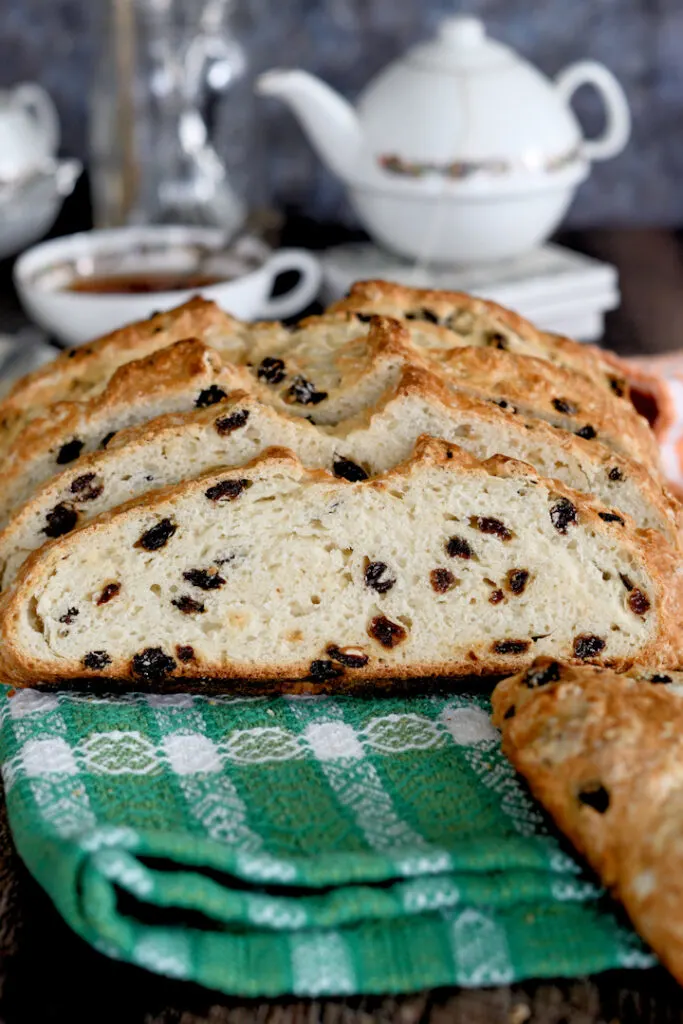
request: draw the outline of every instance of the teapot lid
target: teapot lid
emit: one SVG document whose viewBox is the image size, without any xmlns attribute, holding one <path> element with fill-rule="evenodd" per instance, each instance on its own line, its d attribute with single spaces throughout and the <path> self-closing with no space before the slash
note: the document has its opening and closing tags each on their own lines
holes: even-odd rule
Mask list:
<svg viewBox="0 0 683 1024">
<path fill-rule="evenodd" d="M 488 36 L 482 21 L 475 17 L 464 15 L 454 15 L 441 21 L 436 38 L 427 42 L 418 44 L 407 51 L 404 57 L 404 62 L 432 71 L 477 71 L 500 68 L 503 64 L 521 61 L 512 49 Z"/>
</svg>

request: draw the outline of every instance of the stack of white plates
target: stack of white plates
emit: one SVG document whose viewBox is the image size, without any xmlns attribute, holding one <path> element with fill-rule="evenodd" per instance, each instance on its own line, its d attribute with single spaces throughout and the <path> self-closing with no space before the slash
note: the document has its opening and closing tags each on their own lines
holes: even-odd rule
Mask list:
<svg viewBox="0 0 683 1024">
<path fill-rule="evenodd" d="M 605 312 L 618 306 L 620 300 L 617 271 L 613 266 L 556 245 L 548 245 L 517 258 L 493 264 L 468 267 L 421 267 L 380 250 L 371 243 L 359 243 L 334 247 L 321 254 L 323 270 L 323 302 L 329 303 L 343 296 L 355 280 L 381 278 L 416 287 L 454 290 L 472 293 L 495 301 L 519 313 L 540 328 L 585 341 L 596 341 L 602 336 Z"/>
</svg>

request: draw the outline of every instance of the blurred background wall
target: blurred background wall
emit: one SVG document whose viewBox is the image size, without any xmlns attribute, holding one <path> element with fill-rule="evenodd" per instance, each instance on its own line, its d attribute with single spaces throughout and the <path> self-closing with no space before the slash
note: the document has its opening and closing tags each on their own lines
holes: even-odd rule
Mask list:
<svg viewBox="0 0 683 1024">
<path fill-rule="evenodd" d="M 450 0 L 235 0 L 247 19 L 244 34 L 255 72 L 271 65 L 300 66 L 317 73 L 349 97 L 354 97 L 371 76 L 411 43 L 431 33 L 441 17 L 456 12 L 476 14 L 486 21 L 490 34 L 509 43 L 551 76 L 573 60 L 593 58 L 606 63 L 625 86 L 634 117 L 634 135 L 625 152 L 616 159 L 595 166 L 588 183 L 581 188 L 568 222 L 575 227 L 622 225 L 683 225 L 683 0 Z M 90 76 L 96 65 L 98 18 L 105 0 L 0 0 L 0 87 L 25 79 L 40 81 L 54 97 L 62 118 L 65 152 L 87 157 L 87 119 Z M 258 101 L 265 147 L 270 200 L 289 208 L 305 208 L 308 215 L 327 221 L 353 221 L 339 186 L 317 160 L 290 114 L 279 103 Z M 599 129 L 598 101 L 586 90 L 578 99 L 582 122 L 590 129 Z"/>
</svg>

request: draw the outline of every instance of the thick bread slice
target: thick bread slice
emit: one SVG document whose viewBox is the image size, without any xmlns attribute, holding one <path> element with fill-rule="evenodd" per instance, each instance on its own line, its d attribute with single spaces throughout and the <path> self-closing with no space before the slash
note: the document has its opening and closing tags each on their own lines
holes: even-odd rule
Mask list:
<svg viewBox="0 0 683 1024">
<path fill-rule="evenodd" d="M 3 486 L 0 492 L 0 523 L 4 523 L 12 509 L 23 504 L 38 487 L 68 464 L 74 463 L 81 455 L 106 446 L 114 432 L 163 414 L 216 403 L 241 384 L 247 382 L 246 371 L 223 363 L 218 353 L 197 339 L 187 339 L 142 359 L 124 365 L 116 371 L 104 391 L 87 401 L 58 403 L 28 424 L 17 438 L 3 465 Z"/>
<path fill-rule="evenodd" d="M 606 387 L 617 396 L 627 396 L 628 385 L 621 364 L 616 361 L 611 364 L 597 347 L 583 345 L 561 336 L 540 331 L 521 316 L 491 301 L 460 292 L 418 289 L 379 280 L 355 282 L 346 298 L 330 306 L 328 312 L 346 312 L 367 315 L 378 314 L 411 321 L 411 327 L 419 326 L 425 347 L 451 347 L 459 345 L 493 348 L 533 356 L 581 373 Z"/>
<path fill-rule="evenodd" d="M 581 492 L 592 494 L 602 503 L 631 516 L 640 527 L 658 529 L 677 544 L 679 505 L 640 465 L 615 454 L 598 443 L 586 441 L 541 422 L 506 413 L 493 404 L 463 393 L 450 392 L 431 373 L 410 367 L 403 371 L 398 385 L 387 390 L 379 402 L 330 432 L 272 409 L 251 393 L 233 392 L 216 407 L 169 415 L 118 433 L 105 450 L 87 455 L 42 486 L 13 516 L 0 535 L 0 588 L 8 586 L 26 557 L 53 536 L 65 534 L 103 512 L 160 487 L 175 484 L 221 465 L 240 466 L 275 444 L 292 449 L 307 467 L 322 467 L 343 478 L 355 480 L 386 471 L 408 457 L 421 433 L 452 441 L 482 461 L 498 453 L 529 462 L 543 477 L 555 478 Z"/>
<path fill-rule="evenodd" d="M 14 514 L 0 536 L 0 589 L 7 587 L 28 555 L 51 538 L 65 535 L 100 514 L 159 488 L 190 479 L 221 465 L 242 465 L 272 446 L 281 445 L 294 449 L 306 466 L 333 469 L 334 462 L 344 459 L 337 441 L 322 430 L 301 419 L 282 415 L 246 391 L 233 391 L 217 405 L 164 416 L 117 433 L 106 449 L 81 457 L 77 462 L 49 480 Z"/>
<path fill-rule="evenodd" d="M 657 471 L 659 455 L 658 445 L 645 419 L 638 415 L 629 403 L 572 371 L 537 358 L 500 350 L 467 347 L 420 349 L 412 342 L 409 327 L 390 317 L 371 317 L 368 334 L 359 336 L 351 325 L 331 324 L 324 318 L 311 318 L 285 339 L 265 339 L 252 350 L 251 367 L 275 406 L 323 424 L 335 424 L 353 415 L 372 402 L 397 378 L 399 366 L 415 365 L 445 376 L 451 385 L 495 402 L 512 412 L 519 410 L 527 416 L 540 418 L 589 440 L 600 439 L 603 443 Z"/>
<path fill-rule="evenodd" d="M 62 401 L 86 400 L 100 394 L 115 371 L 124 364 L 142 358 L 179 340 L 196 337 L 220 351 L 228 361 L 241 362 L 246 350 L 250 326 L 224 313 L 215 303 L 198 297 L 170 311 L 156 314 L 150 319 L 132 324 L 79 348 L 67 350 L 51 362 L 20 379 L 0 406 L 0 450 L 5 450 L 25 424 L 42 413 L 46 407 Z M 278 325 L 271 325 L 271 333 L 287 332 Z"/>
<path fill-rule="evenodd" d="M 683 742 L 683 701 L 673 686 L 661 685 L 672 673 L 649 671 L 650 681 L 585 667 L 577 668 L 540 658 L 528 672 L 500 682 L 493 695 L 495 723 L 502 729 L 504 751 L 560 827 L 624 905 L 634 925 L 679 982 L 683 983 Z"/>
<path fill-rule="evenodd" d="M 354 483 L 335 479 L 321 470 L 308 470 L 287 450 L 271 449 L 245 467 L 214 472 L 108 513 L 30 556 L 0 605 L 1 677 L 19 684 L 93 675 L 159 684 L 169 677 L 266 680 L 309 678 L 342 686 L 357 679 L 503 672 L 527 666 L 536 653 L 626 667 L 637 658 L 676 663 L 680 648 L 681 580 L 677 554 L 658 535 L 599 518 L 599 509 L 568 489 L 542 480 L 529 466 L 498 456 L 482 464 L 446 442 L 422 438 L 410 460 L 381 478 Z"/>
<path fill-rule="evenodd" d="M 656 439 L 647 422 L 628 402 L 614 397 L 604 389 L 580 377 L 572 371 L 532 357 L 521 357 L 509 352 L 490 349 L 455 348 L 448 350 L 432 350 L 429 354 L 437 359 L 439 367 L 451 385 L 477 394 L 488 395 L 529 416 L 540 418 L 587 440 L 599 440 L 612 449 L 640 462 L 656 474 L 659 470 L 660 456 Z"/>
<path fill-rule="evenodd" d="M 669 492 L 665 485 L 639 463 L 615 452 L 597 440 L 587 440 L 555 425 L 513 411 L 509 405 L 503 408 L 490 397 L 450 388 L 436 375 L 427 370 L 410 365 L 403 370 L 398 386 L 387 391 L 379 402 L 352 420 L 341 423 L 332 431 L 353 459 L 374 472 L 382 472 L 406 457 L 419 434 L 428 434 L 457 444 L 477 459 L 485 460 L 499 453 L 530 464 L 543 477 L 555 480 L 631 517 L 639 528 L 660 530 L 674 546 L 679 542 L 681 505 Z"/>
</svg>

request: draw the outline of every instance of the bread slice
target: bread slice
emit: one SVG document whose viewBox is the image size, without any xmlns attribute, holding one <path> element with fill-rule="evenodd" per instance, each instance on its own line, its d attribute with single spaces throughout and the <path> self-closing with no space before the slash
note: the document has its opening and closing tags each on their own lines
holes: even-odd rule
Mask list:
<svg viewBox="0 0 683 1024">
<path fill-rule="evenodd" d="M 598 440 L 615 451 L 640 462 L 654 473 L 659 474 L 660 456 L 656 439 L 645 419 L 637 413 L 630 404 L 580 377 L 572 371 L 532 357 L 521 357 L 512 353 L 490 349 L 456 348 L 428 353 L 438 357 L 438 366 L 451 385 L 477 394 L 491 397 L 511 412 L 516 411 L 544 420 L 589 441 Z"/>
<path fill-rule="evenodd" d="M 334 438 L 305 420 L 281 415 L 252 394 L 240 390 L 232 392 L 217 405 L 164 416 L 117 433 L 106 449 L 86 455 L 41 486 L 12 517 L 0 536 L 0 590 L 8 585 L 27 556 L 50 539 L 67 534 L 101 513 L 161 487 L 179 483 L 221 465 L 240 465 L 256 457 L 268 446 L 285 445 L 297 452 L 306 466 L 332 468 L 337 461 L 344 470 L 343 457 Z M 355 468 L 349 465 L 345 471 L 352 473 Z"/>
<path fill-rule="evenodd" d="M 446 383 L 428 370 L 410 365 L 403 370 L 397 387 L 387 390 L 380 401 L 352 420 L 343 422 L 331 431 L 343 444 L 343 450 L 363 466 L 371 466 L 373 472 L 385 471 L 407 456 L 419 434 L 426 434 L 455 443 L 476 458 L 483 461 L 495 455 L 505 455 L 529 464 L 543 477 L 555 480 L 631 517 L 638 527 L 659 530 L 674 545 L 679 543 L 681 508 L 664 484 L 639 463 L 615 452 L 596 439 L 587 440 L 557 426 L 513 410 L 509 405 L 503 408 L 488 396 L 448 387 Z"/>
<path fill-rule="evenodd" d="M 491 348 L 535 357 L 578 372 L 607 388 L 618 397 L 627 397 L 628 382 L 620 362 L 608 362 L 599 348 L 580 344 L 561 336 L 540 331 L 521 316 L 491 301 L 460 292 L 419 289 L 379 280 L 355 282 L 346 298 L 333 304 L 327 311 L 333 313 L 346 312 L 364 316 L 377 314 L 410 321 L 416 343 L 428 348 L 435 347 L 451 348 L 457 345 Z"/>
<path fill-rule="evenodd" d="M 310 318 L 286 338 L 265 337 L 252 347 L 250 368 L 275 407 L 310 418 L 315 423 L 334 424 L 359 412 L 396 380 L 401 366 L 415 365 L 443 375 L 451 386 L 497 403 L 511 413 L 522 412 L 525 416 L 540 418 L 588 440 L 598 439 L 614 450 L 641 462 L 656 474 L 659 464 L 658 444 L 646 421 L 626 401 L 566 368 L 536 358 L 502 350 L 471 347 L 417 348 L 408 327 L 389 317 L 372 316 L 367 335 L 357 336 L 352 325 L 331 323 L 325 318 Z"/>
<path fill-rule="evenodd" d="M 274 448 L 241 468 L 212 472 L 103 515 L 31 556 L 0 603 L 0 674 L 16 684 L 93 675 L 157 685 L 170 678 L 265 680 L 310 679 L 339 687 L 364 679 L 508 672 L 527 666 L 536 653 L 625 667 L 638 658 L 676 663 L 680 645 L 681 583 L 678 558 L 659 535 L 635 530 L 630 522 L 604 521 L 599 508 L 566 488 L 542 480 L 529 466 L 498 456 L 483 464 L 447 442 L 421 439 L 412 458 L 381 478 L 352 483 L 302 466 L 292 453 Z"/>
<path fill-rule="evenodd" d="M 223 363 L 218 353 L 197 339 L 187 339 L 142 359 L 124 365 L 116 371 L 104 391 L 87 401 L 58 403 L 30 422 L 17 438 L 3 465 L 3 486 L 0 492 L 0 523 L 5 523 L 12 509 L 24 503 L 37 488 L 65 466 L 75 463 L 80 456 L 106 446 L 117 431 L 166 413 L 214 404 L 247 380 L 244 370 Z"/>
<path fill-rule="evenodd" d="M 640 465 L 614 454 L 598 443 L 586 441 L 543 423 L 508 414 L 493 404 L 463 393 L 451 392 L 429 372 L 411 367 L 404 369 L 399 382 L 354 420 L 343 422 L 333 431 L 322 430 L 304 420 L 277 412 L 253 394 L 233 392 L 217 406 L 169 415 L 118 433 L 106 448 L 85 456 L 43 485 L 12 517 L 0 536 L 0 588 L 6 588 L 27 556 L 51 537 L 64 535 L 99 514 L 160 487 L 176 484 L 219 465 L 241 465 L 275 444 L 292 449 L 307 467 L 327 469 L 336 476 L 353 480 L 387 471 L 409 456 L 419 435 L 428 434 L 454 442 L 480 460 L 501 453 L 530 463 L 543 477 L 555 478 L 581 492 L 593 494 L 617 516 L 619 511 L 629 514 L 640 527 L 653 528 L 665 534 L 673 544 L 678 543 L 679 505 Z"/>
<path fill-rule="evenodd" d="M 532 791 L 618 899 L 622 901 L 634 925 L 679 982 L 683 983 L 683 884 L 680 867 L 683 850 L 683 701 L 676 691 L 681 681 L 674 673 L 651 670 L 640 679 L 587 667 L 566 666 L 542 657 L 526 672 L 500 683 L 493 694 L 494 720 L 502 730 L 504 751 L 529 784 Z"/>
<path fill-rule="evenodd" d="M 156 314 L 147 320 L 131 324 L 82 347 L 65 351 L 52 361 L 20 379 L 0 406 L 0 451 L 5 451 L 23 427 L 49 406 L 59 402 L 88 400 L 100 394 L 117 369 L 127 363 L 147 356 L 180 340 L 196 337 L 220 351 L 228 361 L 239 362 L 243 360 L 251 327 L 223 312 L 215 303 L 197 297 L 172 310 Z M 269 325 L 271 335 L 287 332 L 279 325 Z"/>
</svg>

